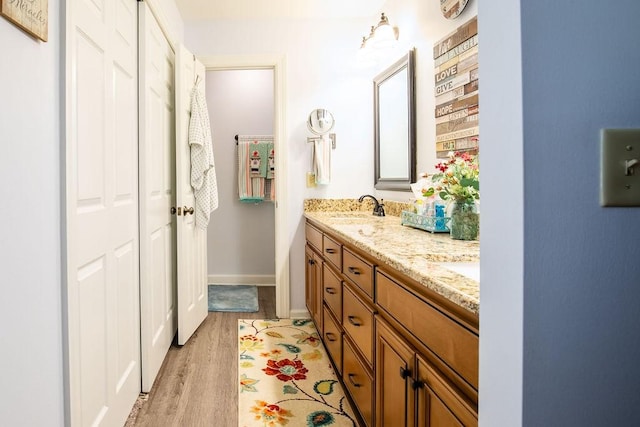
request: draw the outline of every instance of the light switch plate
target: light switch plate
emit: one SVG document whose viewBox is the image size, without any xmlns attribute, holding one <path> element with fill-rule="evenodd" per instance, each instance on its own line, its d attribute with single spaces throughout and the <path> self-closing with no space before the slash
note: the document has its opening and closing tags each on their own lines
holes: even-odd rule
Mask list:
<svg viewBox="0 0 640 427">
<path fill-rule="evenodd" d="M 601 134 L 601 169 L 600 192 L 600 205 L 605 206 L 640 206 L 640 129 L 602 129 Z M 639 163 L 633 166 L 627 166 L 634 163 L 634 158 Z"/>
</svg>

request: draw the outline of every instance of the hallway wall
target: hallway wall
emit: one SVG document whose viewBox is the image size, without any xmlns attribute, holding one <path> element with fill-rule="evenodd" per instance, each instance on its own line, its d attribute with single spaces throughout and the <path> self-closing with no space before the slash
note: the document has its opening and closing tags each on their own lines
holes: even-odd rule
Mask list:
<svg viewBox="0 0 640 427">
<path fill-rule="evenodd" d="M 4 59 L 0 69 L 0 143 L 2 147 L 0 158 L 0 197 L 4 205 L 0 212 L 0 281 L 3 293 L 0 299 L 0 340 L 3 346 L 0 370 L 3 385 L 0 389 L 0 424 L 10 426 L 62 426 L 64 422 L 61 297 L 61 159 L 61 76 L 60 0 L 49 0 L 49 19 L 48 42 L 37 41 L 0 16 L 0 50 Z"/>
<path fill-rule="evenodd" d="M 255 204 L 241 203 L 238 199 L 237 148 L 234 136 L 238 134 L 253 135 L 272 135 L 274 120 L 274 75 L 272 69 L 256 70 L 227 70 L 207 71 L 206 94 L 210 117 L 219 196 L 219 208 L 212 213 L 208 231 L 208 274 L 211 282 L 219 283 L 275 283 L 275 230 L 274 205 L 271 201 Z"/>
</svg>

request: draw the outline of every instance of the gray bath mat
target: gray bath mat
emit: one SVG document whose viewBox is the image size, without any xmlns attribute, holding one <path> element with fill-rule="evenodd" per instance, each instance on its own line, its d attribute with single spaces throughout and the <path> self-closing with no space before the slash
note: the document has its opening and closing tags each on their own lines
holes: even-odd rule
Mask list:
<svg viewBox="0 0 640 427">
<path fill-rule="evenodd" d="M 208 311 L 233 312 L 258 312 L 258 293 L 256 285 L 208 285 Z"/>
</svg>

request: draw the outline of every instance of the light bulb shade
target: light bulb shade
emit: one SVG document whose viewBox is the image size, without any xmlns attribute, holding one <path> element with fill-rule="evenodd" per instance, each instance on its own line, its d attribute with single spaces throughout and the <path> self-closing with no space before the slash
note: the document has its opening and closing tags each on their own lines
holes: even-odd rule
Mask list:
<svg viewBox="0 0 640 427">
<path fill-rule="evenodd" d="M 377 48 L 381 48 L 390 47 L 394 45 L 396 41 L 395 30 L 387 23 L 376 28 L 375 33 L 373 39 L 373 45 Z"/>
<path fill-rule="evenodd" d="M 380 20 L 375 29 L 376 30 L 372 29 L 373 35 L 371 42 L 374 48 L 387 48 L 391 47 L 395 44 L 397 39 L 397 35 L 395 30 L 389 23 L 387 16 L 382 12 Z"/>
</svg>

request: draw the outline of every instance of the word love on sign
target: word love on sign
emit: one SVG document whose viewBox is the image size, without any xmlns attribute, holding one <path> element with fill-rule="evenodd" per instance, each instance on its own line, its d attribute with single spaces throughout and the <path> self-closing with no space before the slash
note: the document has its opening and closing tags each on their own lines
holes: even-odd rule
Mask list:
<svg viewBox="0 0 640 427">
<path fill-rule="evenodd" d="M 46 42 L 48 37 L 48 0 L 0 0 L 0 14 L 13 23 L 31 35 L 40 39 Z"/>
</svg>

